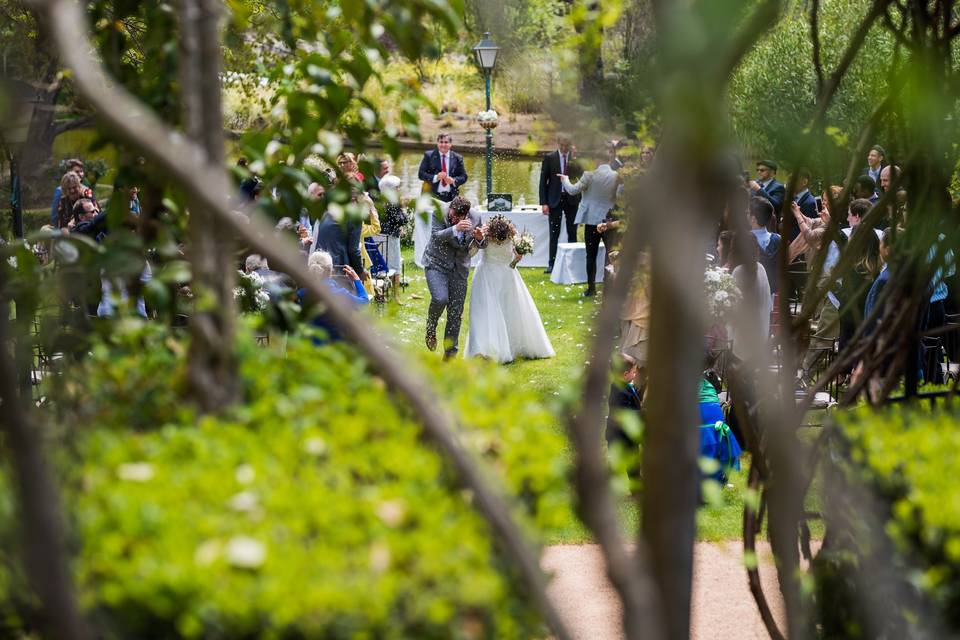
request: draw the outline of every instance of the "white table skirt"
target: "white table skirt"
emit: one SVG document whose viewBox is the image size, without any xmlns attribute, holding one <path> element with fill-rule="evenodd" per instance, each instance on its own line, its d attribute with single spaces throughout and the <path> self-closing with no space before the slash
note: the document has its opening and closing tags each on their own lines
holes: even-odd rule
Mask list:
<svg viewBox="0 0 960 640">
<path fill-rule="evenodd" d="M 517 209 L 501 213 L 515 225 L 519 233 L 528 232 L 534 237 L 534 250 L 532 254 L 524 256 L 518 267 L 546 267 L 549 262 L 549 227 L 548 216 L 542 214 L 539 207 L 534 208 L 528 207 L 522 210 Z M 414 257 L 417 265 L 423 268 L 423 254 L 429 241 L 431 229 L 429 222 L 418 215 L 415 220 L 414 239 Z M 479 214 L 484 222 L 497 213 L 475 208 L 474 212 Z M 560 243 L 564 243 L 567 239 L 565 225 L 561 225 Z M 442 203 L 444 212 L 446 209 L 446 203 Z M 479 258 L 474 258 L 474 266 L 477 262 Z"/>
<path fill-rule="evenodd" d="M 586 248 L 584 242 L 562 243 L 558 245 L 558 250 L 553 270 L 551 274 L 551 282 L 558 284 L 578 284 L 587 282 L 586 267 Z M 602 282 L 603 278 L 605 258 L 605 247 L 602 242 L 598 248 L 596 277 L 598 282 Z"/>
</svg>

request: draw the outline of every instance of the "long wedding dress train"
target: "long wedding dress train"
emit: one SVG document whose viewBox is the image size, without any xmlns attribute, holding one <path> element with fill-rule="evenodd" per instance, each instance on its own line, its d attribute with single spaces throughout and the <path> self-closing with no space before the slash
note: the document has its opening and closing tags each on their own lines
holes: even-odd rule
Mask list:
<svg viewBox="0 0 960 640">
<path fill-rule="evenodd" d="M 470 322 L 465 357 L 484 356 L 501 363 L 510 362 L 520 357 L 531 358 L 548 358 L 556 355 L 544 328 L 537 308 L 518 270 L 510 267 L 514 255 L 512 242 L 508 241 L 501 244 L 488 243 L 487 247 L 481 251 L 481 258 L 473 276 L 469 315 Z"/>
</svg>

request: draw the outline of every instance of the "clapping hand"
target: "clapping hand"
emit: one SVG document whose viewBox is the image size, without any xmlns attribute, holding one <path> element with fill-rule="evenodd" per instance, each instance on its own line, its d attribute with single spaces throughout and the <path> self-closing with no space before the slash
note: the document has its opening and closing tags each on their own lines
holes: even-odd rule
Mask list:
<svg viewBox="0 0 960 640">
<path fill-rule="evenodd" d="M 464 232 L 469 232 L 473 230 L 473 225 L 469 219 L 463 219 L 456 223 L 455 228 L 457 231 Z"/>
<path fill-rule="evenodd" d="M 805 217 L 800 208 L 797 202 L 791 202 L 791 210 L 795 218 L 799 223 Z"/>
<path fill-rule="evenodd" d="M 351 266 L 345 265 L 343 268 L 343 273 L 353 281 L 359 281 L 360 279 L 359 275 L 355 271 Z"/>
<path fill-rule="evenodd" d="M 485 234 L 485 230 L 481 227 L 477 227 L 473 229 L 473 237 L 477 242 L 481 242 L 483 239 Z"/>
</svg>

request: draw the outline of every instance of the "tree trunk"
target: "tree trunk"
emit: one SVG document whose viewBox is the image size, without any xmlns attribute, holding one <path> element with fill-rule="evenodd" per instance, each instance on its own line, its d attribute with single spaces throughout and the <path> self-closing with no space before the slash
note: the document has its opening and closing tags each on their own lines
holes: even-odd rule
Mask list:
<svg viewBox="0 0 960 640">
<path fill-rule="evenodd" d="M 188 378 L 193 399 L 202 410 L 213 413 L 234 401 L 238 389 L 233 344 L 235 331 L 233 294 L 234 270 L 232 244 L 222 233 L 211 214 L 198 202 L 190 202 L 189 232 L 193 290 L 195 305 L 190 323 L 192 340 L 189 355 Z M 224 184 L 210 185 L 219 193 L 227 193 L 226 175 L 223 171 L 224 149 L 220 88 L 219 3 L 213 0 L 181 0 L 182 102 L 186 132 L 189 137 L 200 142 L 204 152 L 204 163 L 222 170 L 214 172 Z"/>
</svg>

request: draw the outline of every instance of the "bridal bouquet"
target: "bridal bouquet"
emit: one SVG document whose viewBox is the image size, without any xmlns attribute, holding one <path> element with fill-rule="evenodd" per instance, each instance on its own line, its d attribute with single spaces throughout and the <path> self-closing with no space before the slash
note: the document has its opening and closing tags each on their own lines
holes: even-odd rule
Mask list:
<svg viewBox="0 0 960 640">
<path fill-rule="evenodd" d="M 534 240 L 533 235 L 527 232 L 524 232 L 514 237 L 514 248 L 519 256 L 527 255 L 532 253 L 534 249 Z"/>
<path fill-rule="evenodd" d="M 721 322 L 725 321 L 730 312 L 741 299 L 741 293 L 732 275 L 724 269 L 719 267 L 709 267 L 705 273 L 704 278 L 704 287 L 710 314 L 714 318 Z"/>
</svg>

